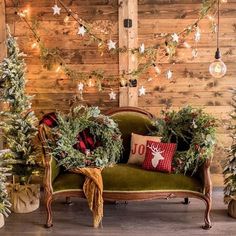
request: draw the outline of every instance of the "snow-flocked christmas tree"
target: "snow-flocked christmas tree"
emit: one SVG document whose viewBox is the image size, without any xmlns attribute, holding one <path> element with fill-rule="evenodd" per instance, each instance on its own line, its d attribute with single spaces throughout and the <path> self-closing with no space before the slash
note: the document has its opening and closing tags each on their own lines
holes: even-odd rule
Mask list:
<svg viewBox="0 0 236 236">
<path fill-rule="evenodd" d="M 36 149 L 34 143 L 34 139 L 37 134 L 37 130 L 36 126 L 37 122 L 37 118 L 31 108 L 31 97 L 26 95 L 25 89 L 26 81 L 25 75 L 26 65 L 23 58 L 25 55 L 20 51 L 15 38 L 11 34 L 8 28 L 7 49 L 7 56 L 0 65 L 0 102 L 4 102 L 8 108 L 0 113 L 1 118 L 0 127 L 1 128 L 8 147 L 11 151 L 11 156 L 8 160 L 8 163 L 12 165 L 12 174 L 19 176 L 21 181 L 27 181 L 28 179 L 35 170 L 36 164 Z M 9 154 L 4 156 L 9 158 Z"/>
<path fill-rule="evenodd" d="M 228 202 L 233 199 L 236 200 L 236 89 L 234 89 L 233 92 L 233 99 L 232 105 L 234 109 L 233 113 L 231 114 L 232 122 L 230 129 L 232 132 L 231 134 L 233 139 L 233 143 L 229 151 L 228 161 L 227 162 L 224 169 L 225 183 L 224 193 L 225 197 L 225 202 Z"/>
</svg>

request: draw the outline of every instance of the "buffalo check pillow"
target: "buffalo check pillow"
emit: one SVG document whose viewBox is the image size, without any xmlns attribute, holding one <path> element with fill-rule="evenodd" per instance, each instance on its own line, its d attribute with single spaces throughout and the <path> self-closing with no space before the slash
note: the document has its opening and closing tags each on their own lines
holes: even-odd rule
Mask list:
<svg viewBox="0 0 236 236">
<path fill-rule="evenodd" d="M 145 158 L 146 150 L 146 146 L 147 140 L 150 140 L 160 142 L 161 138 L 160 137 L 152 136 L 145 136 L 133 133 L 131 135 L 131 145 L 130 154 L 128 162 L 129 164 L 133 164 L 142 165 L 143 162 Z"/>
<path fill-rule="evenodd" d="M 164 143 L 147 140 L 145 159 L 142 165 L 143 169 L 150 170 L 154 170 L 162 172 L 166 172 L 170 173 L 172 168 L 172 162 L 176 149 L 176 144 L 174 143 Z"/>
</svg>

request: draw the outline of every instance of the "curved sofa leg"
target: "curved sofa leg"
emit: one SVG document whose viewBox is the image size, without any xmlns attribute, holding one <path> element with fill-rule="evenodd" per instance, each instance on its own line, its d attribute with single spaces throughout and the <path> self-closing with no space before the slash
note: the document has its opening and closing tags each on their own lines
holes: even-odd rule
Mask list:
<svg viewBox="0 0 236 236">
<path fill-rule="evenodd" d="M 47 198 L 45 202 L 46 208 L 47 218 L 45 226 L 47 228 L 49 228 L 53 226 L 52 219 L 52 211 L 51 207 L 52 201 L 52 196 L 51 196 L 47 197 Z"/>
<path fill-rule="evenodd" d="M 190 203 L 189 198 L 184 198 L 184 202 L 183 200 L 182 204 L 187 205 L 191 204 Z"/>
<path fill-rule="evenodd" d="M 205 216 L 204 220 L 205 222 L 205 226 L 204 224 L 203 229 L 208 230 L 211 228 L 212 228 L 212 226 L 210 218 L 210 213 L 212 202 L 212 184 L 210 176 L 210 165 L 212 157 L 205 162 L 204 167 L 204 188 L 205 196 L 204 200 L 206 205 Z"/>
<path fill-rule="evenodd" d="M 65 203 L 64 204 L 69 206 L 74 204 L 72 203 L 74 202 L 72 202 L 70 197 L 66 197 Z"/>
<path fill-rule="evenodd" d="M 212 202 L 211 198 L 207 198 L 205 202 L 206 204 L 205 215 L 204 219 L 205 225 L 201 227 L 204 228 L 202 229 L 208 230 L 212 228 L 212 224 L 210 218 L 211 202 Z"/>
</svg>

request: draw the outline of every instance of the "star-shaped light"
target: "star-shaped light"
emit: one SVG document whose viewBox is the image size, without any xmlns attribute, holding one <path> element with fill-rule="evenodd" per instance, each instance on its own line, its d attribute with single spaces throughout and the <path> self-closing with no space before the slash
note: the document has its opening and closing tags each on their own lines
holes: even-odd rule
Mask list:
<svg viewBox="0 0 236 236">
<path fill-rule="evenodd" d="M 56 14 L 60 15 L 61 8 L 59 7 L 55 4 L 53 8 L 52 6 L 53 11 L 53 15 L 57 15 Z"/>
<path fill-rule="evenodd" d="M 144 43 L 142 43 L 139 48 L 140 55 L 141 53 L 142 55 L 145 51 L 145 47 Z"/>
<path fill-rule="evenodd" d="M 115 94 L 112 90 L 109 94 L 110 100 L 116 100 L 116 92 Z"/>
<path fill-rule="evenodd" d="M 108 44 L 107 42 L 108 48 L 109 50 L 114 49 L 116 49 L 116 42 L 114 42 L 111 40 L 109 40 Z"/>
<path fill-rule="evenodd" d="M 80 82 L 77 87 L 79 91 L 83 91 L 84 87 L 84 84 Z"/>
<path fill-rule="evenodd" d="M 84 26 L 80 26 L 78 29 L 78 34 L 84 36 L 84 35 L 86 32 L 87 31 L 85 27 Z"/>
<path fill-rule="evenodd" d="M 139 96 L 145 95 L 146 94 L 146 90 L 143 85 L 140 89 L 139 87 Z"/>
<path fill-rule="evenodd" d="M 179 36 L 175 33 L 171 35 L 173 41 L 178 43 L 179 39 Z"/>
<path fill-rule="evenodd" d="M 166 78 L 169 80 L 172 78 L 173 74 L 173 72 L 169 69 L 166 74 Z"/>
<path fill-rule="evenodd" d="M 194 35 L 194 39 L 196 42 L 200 41 L 201 37 L 201 33 L 199 28 L 198 27 Z"/>
</svg>

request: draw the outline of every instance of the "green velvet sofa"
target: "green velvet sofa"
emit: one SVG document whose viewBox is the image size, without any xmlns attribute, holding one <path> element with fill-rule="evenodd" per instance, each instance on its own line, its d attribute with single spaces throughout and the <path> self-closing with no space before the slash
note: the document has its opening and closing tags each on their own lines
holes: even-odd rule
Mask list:
<svg viewBox="0 0 236 236">
<path fill-rule="evenodd" d="M 102 172 L 104 187 L 104 191 L 103 196 L 104 200 L 115 201 L 132 201 L 154 199 L 184 198 L 186 204 L 189 198 L 197 198 L 201 200 L 207 205 L 204 214 L 204 219 L 205 223 L 203 229 L 211 229 L 210 213 L 212 198 L 212 186 L 210 176 L 210 161 L 205 163 L 198 172 L 199 174 L 193 177 L 180 174 L 170 174 L 144 170 L 140 167 L 135 165 L 126 164 L 129 156 L 131 132 L 144 135 L 150 132 L 151 126 L 151 118 L 153 118 L 151 114 L 138 108 L 130 107 L 123 107 L 108 111 L 106 114 L 112 117 L 118 124 L 122 134 L 124 149 L 124 153 L 121 159 L 121 162 L 113 167 L 105 168 Z M 83 175 L 63 171 L 57 164 L 55 160 L 49 154 L 47 147 L 47 136 L 43 123 L 39 128 L 39 135 L 42 143 L 44 156 L 45 168 L 44 184 L 46 211 L 47 212 L 46 227 L 52 227 L 52 213 L 51 202 L 59 197 L 65 197 L 68 199 L 71 197 L 84 197 L 82 188 L 84 180 Z"/>
</svg>

